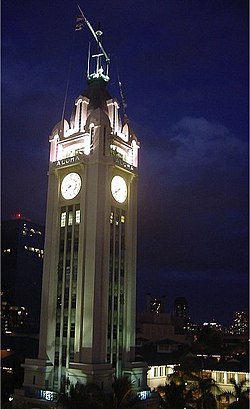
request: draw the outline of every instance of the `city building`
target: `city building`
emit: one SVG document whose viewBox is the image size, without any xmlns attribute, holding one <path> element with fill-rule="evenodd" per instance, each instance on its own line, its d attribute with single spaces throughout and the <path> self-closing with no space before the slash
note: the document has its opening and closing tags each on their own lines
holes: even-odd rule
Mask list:
<svg viewBox="0 0 250 409">
<path fill-rule="evenodd" d="M 2 287 L 1 291 L 2 303 L 4 303 L 4 311 L 6 317 L 7 310 L 12 317 L 16 309 L 24 311 L 30 327 L 38 332 L 39 326 L 41 295 L 44 245 L 44 227 L 25 218 L 19 213 L 11 220 L 3 221 L 1 231 L 1 242 L 2 254 L 1 267 Z"/>
<path fill-rule="evenodd" d="M 165 312 L 165 306 L 166 298 L 167 297 L 163 296 L 160 298 L 152 297 L 150 293 L 148 293 L 146 297 L 146 311 L 148 312 L 161 313 Z"/>
<path fill-rule="evenodd" d="M 37 357 L 38 347 L 38 334 L 36 333 L 25 334 L 24 332 L 20 333 L 16 332 L 2 332 L 1 337 L 1 398 L 2 408 L 10 406 L 10 403 L 13 398 L 14 389 L 21 387 L 23 382 L 23 369 L 21 365 L 27 357 L 32 358 Z"/>
<path fill-rule="evenodd" d="M 28 331 L 26 330 L 30 329 L 28 317 L 28 313 L 23 305 L 20 307 L 11 305 L 6 301 L 2 300 L 1 303 L 1 309 L 0 313 L 1 319 L 1 333 L 4 334 L 9 334 L 13 332 Z"/>
<path fill-rule="evenodd" d="M 187 300 L 183 297 L 177 298 L 175 304 L 175 310 L 174 314 L 166 312 L 166 299 L 165 295 L 160 298 L 152 297 L 150 293 L 147 293 L 146 298 L 146 311 L 141 313 L 137 313 L 136 330 L 136 345 L 142 345 L 148 342 L 169 341 L 170 345 L 174 342 L 188 344 L 193 341 L 193 334 L 198 331 L 198 327 L 187 318 Z M 176 310 L 178 315 L 176 317 Z"/>
<path fill-rule="evenodd" d="M 182 333 L 182 334 L 177 331 L 173 322 L 172 315 L 169 313 L 167 313 L 143 312 L 145 313 L 137 313 L 136 333 L 137 337 L 137 343 L 140 342 L 154 342 L 166 339 L 170 339 L 169 340 L 188 344 L 192 339 L 186 333 Z"/>
<path fill-rule="evenodd" d="M 249 331 L 249 315 L 247 311 L 237 311 L 239 312 L 235 312 L 233 316 L 233 321 L 231 326 L 229 330 L 230 333 L 236 335 L 242 335 L 246 334 L 247 335 Z"/>
<path fill-rule="evenodd" d="M 208 328 L 212 329 L 216 331 L 222 331 L 223 329 L 222 325 L 219 323 L 218 323 L 214 320 L 210 321 L 212 322 L 203 322 L 202 327 L 204 328 Z"/>
<path fill-rule="evenodd" d="M 174 302 L 174 306 L 173 321 L 175 328 L 176 333 L 183 334 L 184 334 L 189 331 L 188 330 L 190 320 L 188 317 L 188 303 L 185 297 L 177 297 Z"/>
<path fill-rule="evenodd" d="M 209 363 L 206 368 L 201 368 L 195 373 L 203 379 L 212 378 L 218 387 L 218 391 L 216 394 L 218 408 L 226 408 L 228 404 L 233 402 L 234 399 L 232 394 L 234 390 L 233 385 L 231 381 L 234 380 L 238 384 L 245 382 L 245 388 L 247 392 L 250 385 L 248 365 L 245 363 L 216 362 L 214 359 L 214 363 Z M 178 368 L 180 364 L 178 360 L 171 360 L 169 356 L 167 359 L 161 359 L 161 363 L 156 361 L 158 360 L 150 358 L 148 370 L 147 381 L 151 390 L 156 390 L 160 386 L 164 386 L 166 382 L 169 382 L 171 375 L 173 375 Z M 187 381 L 187 389 L 189 383 Z M 228 395 L 224 395 L 227 391 Z"/>
<path fill-rule="evenodd" d="M 185 297 L 177 297 L 174 302 L 174 313 L 175 317 L 183 318 L 187 318 L 188 307 L 188 303 Z"/>
<path fill-rule="evenodd" d="M 233 381 L 238 385 L 241 384 L 241 388 L 246 391 L 247 396 L 249 392 L 250 381 L 249 374 L 249 361 L 246 355 L 234 357 L 226 357 L 219 354 L 197 354 L 188 350 L 184 344 L 176 343 L 170 344 L 164 340 L 153 343 L 149 343 L 137 348 L 137 352 L 148 364 L 147 383 L 152 391 L 159 390 L 172 380 L 176 380 L 182 378 L 185 373 L 191 372 L 199 378 L 206 379 L 214 379 L 218 388 L 213 389 L 217 402 L 217 408 L 222 409 L 227 408 L 229 403 L 231 403 L 236 399 L 233 395 L 234 390 Z M 194 377 L 187 377 L 185 381 L 185 386 L 187 390 L 195 390 Z"/>
<path fill-rule="evenodd" d="M 137 226 L 137 199 L 138 155 L 139 143 L 126 120 L 122 123 L 118 102 L 109 93 L 107 86 L 109 81 L 108 72 L 108 60 L 105 61 L 106 52 L 91 56 L 96 59 L 96 66 L 88 72 L 88 87 L 76 100 L 70 121 L 64 120 L 55 125 L 50 136 L 50 159 L 48 177 L 48 186 L 45 245 L 39 349 L 38 359 L 26 359 L 24 366 L 24 388 L 15 394 L 14 403 L 32 401 L 37 408 L 47 400 L 48 408 L 56 400 L 59 392 L 67 392 L 69 385 L 92 383 L 99 385 L 105 392 L 111 392 L 113 377 L 128 376 L 137 392 L 143 392 L 146 387 L 146 363 L 135 361 L 136 276 Z"/>
</svg>

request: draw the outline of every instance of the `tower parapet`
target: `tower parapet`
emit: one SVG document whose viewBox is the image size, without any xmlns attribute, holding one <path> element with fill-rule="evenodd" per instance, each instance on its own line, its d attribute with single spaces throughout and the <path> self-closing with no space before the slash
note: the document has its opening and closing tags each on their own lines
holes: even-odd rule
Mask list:
<svg viewBox="0 0 250 409">
<path fill-rule="evenodd" d="M 76 99 L 74 109 L 70 121 L 64 120 L 55 125 L 50 136 L 50 164 L 76 156 L 91 155 L 94 153 L 94 141 L 96 126 L 94 119 L 96 110 L 100 109 L 107 117 L 109 124 L 110 131 L 109 138 L 105 142 L 105 156 L 113 157 L 114 162 L 130 169 L 136 171 L 138 167 L 138 156 L 139 142 L 134 132 L 132 132 L 128 123 L 122 123 L 120 114 L 118 101 L 110 95 L 103 80 L 99 78 L 92 81 L 84 92 Z"/>
</svg>

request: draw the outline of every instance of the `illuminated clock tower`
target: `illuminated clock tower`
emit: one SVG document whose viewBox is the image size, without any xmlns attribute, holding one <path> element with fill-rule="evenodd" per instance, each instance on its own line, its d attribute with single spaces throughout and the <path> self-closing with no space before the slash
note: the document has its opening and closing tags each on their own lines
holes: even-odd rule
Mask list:
<svg viewBox="0 0 250 409">
<path fill-rule="evenodd" d="M 146 367 L 141 363 L 135 361 L 136 271 L 137 233 L 137 202 L 138 156 L 139 142 L 126 121 L 122 124 L 117 101 L 111 97 L 107 89 L 109 79 L 106 65 L 109 61 L 103 62 L 105 54 L 101 53 L 96 56 L 96 64 L 92 73 L 88 72 L 88 87 L 76 100 L 70 122 L 64 119 L 54 127 L 50 136 L 50 161 L 48 175 L 48 187 L 45 248 L 41 314 L 39 353 L 38 359 L 26 359 L 25 366 L 24 390 L 26 396 L 53 400 L 55 393 L 65 389 L 65 385 L 80 383 L 96 383 L 105 391 L 111 390 L 111 386 L 115 376 L 129 376 L 134 386 L 139 390 L 146 386 Z"/>
</svg>

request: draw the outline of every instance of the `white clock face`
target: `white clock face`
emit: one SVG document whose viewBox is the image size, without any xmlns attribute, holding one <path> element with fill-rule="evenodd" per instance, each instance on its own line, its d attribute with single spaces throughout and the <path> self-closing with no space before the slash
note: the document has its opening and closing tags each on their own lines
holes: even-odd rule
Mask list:
<svg viewBox="0 0 250 409">
<path fill-rule="evenodd" d="M 120 176 L 114 176 L 111 182 L 111 191 L 114 198 L 117 202 L 122 203 L 126 200 L 127 196 L 127 186 L 125 180 Z"/>
<path fill-rule="evenodd" d="M 66 200 L 73 199 L 78 194 L 81 188 L 81 178 L 79 174 L 74 172 L 67 174 L 63 179 L 61 185 L 61 193 L 64 199 L 68 199 Z"/>
</svg>

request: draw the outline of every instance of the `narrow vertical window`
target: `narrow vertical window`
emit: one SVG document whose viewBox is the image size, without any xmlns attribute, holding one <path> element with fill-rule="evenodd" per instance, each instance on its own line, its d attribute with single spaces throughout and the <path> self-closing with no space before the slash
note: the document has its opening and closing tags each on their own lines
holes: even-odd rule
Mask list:
<svg viewBox="0 0 250 409">
<path fill-rule="evenodd" d="M 75 336 L 75 323 L 71 323 L 70 332 L 70 336 L 73 337 Z"/>
<path fill-rule="evenodd" d="M 106 149 L 106 127 L 104 127 L 103 136 L 103 154 L 105 157 Z"/>
<path fill-rule="evenodd" d="M 61 227 L 65 227 L 66 225 L 66 212 L 62 212 L 61 215 Z"/>
<path fill-rule="evenodd" d="M 71 210 L 69 213 L 68 220 L 68 224 L 69 226 L 73 224 L 73 213 Z"/>
<path fill-rule="evenodd" d="M 114 213 L 112 211 L 110 214 L 110 224 L 113 224 Z"/>
<path fill-rule="evenodd" d="M 94 124 L 91 123 L 90 126 L 90 142 L 91 146 L 93 146 L 93 142 L 94 132 Z"/>
<path fill-rule="evenodd" d="M 115 105 L 113 105 L 113 128 L 115 131 L 115 124 L 116 114 Z"/>
<path fill-rule="evenodd" d="M 78 224 L 79 224 L 81 220 L 80 219 L 81 214 L 80 216 L 80 210 L 76 210 L 75 215 L 75 223 Z"/>
<path fill-rule="evenodd" d="M 80 102 L 79 111 L 79 131 L 81 131 L 82 116 L 82 102 Z"/>
</svg>

